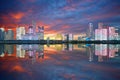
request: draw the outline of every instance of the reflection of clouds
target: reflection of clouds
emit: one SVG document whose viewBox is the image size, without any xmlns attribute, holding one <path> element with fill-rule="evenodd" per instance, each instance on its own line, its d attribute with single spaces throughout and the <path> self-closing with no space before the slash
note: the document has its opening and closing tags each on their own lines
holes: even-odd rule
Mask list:
<svg viewBox="0 0 120 80">
<path fill-rule="evenodd" d="M 15 66 L 14 65 L 10 71 L 13 72 L 11 71 L 21 72 L 25 72 L 25 70 L 22 66 L 18 65 Z"/>
<path fill-rule="evenodd" d="M 2 79 L 8 80 L 11 79 L 11 77 L 16 77 L 17 78 L 18 76 L 22 76 L 18 78 L 21 78 L 23 76 L 23 74 L 26 74 L 26 75 L 24 75 L 26 77 L 26 76 L 31 76 L 31 73 L 29 72 L 29 69 L 21 64 L 24 64 L 24 61 L 20 61 L 18 62 L 18 60 L 15 59 L 15 58 L 10 59 L 10 58 L 5 58 L 5 60 L 7 60 L 7 61 L 2 63 L 2 65 L 0 66 L 0 71 L 1 73 L 0 73 L 1 76 L 2 77 L 2 74 L 4 74 L 4 78 L 1 78 Z M 7 77 L 5 78 L 5 77 Z M 4 60 L 3 60 L 4 61 Z M 11 63 L 12 62 L 12 63 Z M 28 64 L 27 64 L 28 65 Z M 1 70 L 2 70 L 2 71 Z M 6 79 L 7 78 L 7 79 Z M 17 80 L 18 80 L 18 79 Z"/>
<path fill-rule="evenodd" d="M 23 68 L 23 66 L 17 62 L 15 58 L 11 59 L 7 59 L 7 62 L 4 62 L 2 66 L 1 65 L 1 69 L 7 71 L 11 73 L 12 72 L 21 72 L 22 73 L 27 72 L 25 68 Z M 12 61 L 13 63 L 12 65 L 9 61 Z"/>
<path fill-rule="evenodd" d="M 0 70 L 1 68 L 0 73 L 3 74 L 2 71 L 6 73 L 7 74 L 13 77 L 18 77 L 16 78 L 22 80 L 22 77 L 26 79 L 34 80 L 39 78 L 45 80 L 59 80 L 57 79 L 66 80 L 81 80 L 79 79 L 86 80 L 93 80 L 100 79 L 100 77 L 104 77 L 104 79 L 112 79 L 119 80 L 119 67 L 118 69 L 119 64 L 119 60 L 116 59 L 112 60 L 106 62 L 108 63 L 101 63 L 103 64 L 96 62 L 89 62 L 88 59 L 89 51 L 91 51 L 91 56 L 92 56 L 92 52 L 94 55 L 94 50 L 93 52 L 92 50 L 96 49 L 93 46 L 95 45 L 91 46 L 87 46 L 88 52 L 87 52 L 83 50 L 82 51 L 77 49 L 78 50 L 68 51 L 59 51 L 55 50 L 54 52 L 54 48 L 42 51 L 40 49 L 40 55 L 39 52 L 36 52 L 38 50 L 34 50 L 32 48 L 25 50 L 27 51 L 25 54 L 25 58 L 23 58 L 9 57 L 0 58 L 1 63 Z M 33 52 L 33 56 L 34 58 L 35 60 L 38 55 L 39 56 L 45 55 L 44 58 L 45 59 L 37 59 L 38 62 L 34 64 L 31 64 L 31 61 L 33 58 L 29 58 L 29 57 L 28 52 L 35 51 L 35 55 Z M 118 48 L 112 46 L 111 49 L 114 48 Z M 40 48 L 43 46 L 39 45 Z M 21 50 L 23 50 L 23 47 L 21 46 L 22 49 Z M 83 48 L 82 46 L 78 48 Z M 31 76 L 30 74 L 31 72 L 32 74 Z M 26 57 L 27 57 L 28 57 L 27 60 Z M 21 49 L 17 49 L 19 50 Z M 41 56 L 40 58 L 42 58 Z M 36 54 L 36 57 L 35 56 Z M 95 56 L 93 57 L 94 58 Z M 19 74 L 16 74 L 17 73 Z M 105 75 L 106 74 L 108 75 Z M 32 76 L 32 79 L 31 77 Z"/>
</svg>

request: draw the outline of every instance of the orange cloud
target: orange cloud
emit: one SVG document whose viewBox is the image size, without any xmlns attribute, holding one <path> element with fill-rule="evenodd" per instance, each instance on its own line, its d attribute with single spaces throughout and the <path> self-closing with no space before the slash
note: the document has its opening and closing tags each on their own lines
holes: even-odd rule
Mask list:
<svg viewBox="0 0 120 80">
<path fill-rule="evenodd" d="M 12 21 L 9 16 L 8 18 L 8 15 L 6 16 L 7 15 L 2 15 L 1 17 L 4 22 L 5 20 L 5 23 L 11 23 Z"/>
<path fill-rule="evenodd" d="M 55 34 L 59 31 L 54 30 L 50 30 L 49 32 L 49 30 L 45 30 L 45 34 Z"/>
<path fill-rule="evenodd" d="M 25 14 L 26 13 L 19 12 L 18 13 L 14 13 L 10 15 L 15 19 L 21 19 Z"/>
<path fill-rule="evenodd" d="M 71 26 L 67 25 L 65 25 L 61 27 L 63 28 L 61 29 L 67 29 Z"/>
<path fill-rule="evenodd" d="M 7 25 L 11 26 L 11 23 L 13 25 L 18 23 L 19 21 L 20 23 L 21 18 L 23 18 L 24 17 L 26 13 L 22 12 L 19 12 L 15 13 L 8 13 L 8 15 L 4 15 L 6 14 L 0 16 L 1 17 L 3 22 L 0 24 Z"/>
</svg>

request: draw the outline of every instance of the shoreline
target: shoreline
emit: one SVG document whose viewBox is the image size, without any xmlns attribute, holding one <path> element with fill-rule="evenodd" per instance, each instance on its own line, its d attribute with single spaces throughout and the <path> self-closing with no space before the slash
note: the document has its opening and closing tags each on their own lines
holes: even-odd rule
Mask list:
<svg viewBox="0 0 120 80">
<path fill-rule="evenodd" d="M 94 41 L 79 41 L 75 40 L 69 41 L 55 40 L 48 40 L 50 41 L 46 40 L 0 40 L 0 44 L 63 44 L 65 43 L 69 44 L 67 43 L 76 44 L 83 44 L 81 43 L 86 44 L 120 44 L 120 40 L 111 40 L 97 41 L 98 40 Z"/>
</svg>

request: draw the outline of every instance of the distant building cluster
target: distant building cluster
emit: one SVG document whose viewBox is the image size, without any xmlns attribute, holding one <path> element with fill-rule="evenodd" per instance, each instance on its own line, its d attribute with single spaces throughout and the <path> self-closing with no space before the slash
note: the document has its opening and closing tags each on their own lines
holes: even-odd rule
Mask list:
<svg viewBox="0 0 120 80">
<path fill-rule="evenodd" d="M 73 34 L 64 34 L 64 40 L 69 41 L 73 40 Z"/>
<path fill-rule="evenodd" d="M 14 40 L 14 33 L 12 29 L 9 29 L 5 30 L 4 28 L 0 28 L 0 40 Z"/>
<path fill-rule="evenodd" d="M 66 33 L 64 34 L 56 34 L 48 36 L 47 36 L 46 40 L 50 40 L 48 39 L 53 40 L 62 40 L 69 41 L 74 40 L 73 36 L 74 37 L 72 33 Z"/>
<path fill-rule="evenodd" d="M 115 27 L 109 26 L 103 26 L 103 23 L 99 23 L 98 25 L 98 29 L 95 29 L 95 40 L 119 40 L 118 28 L 117 30 Z"/>
<path fill-rule="evenodd" d="M 31 25 L 33 26 L 29 26 L 27 31 L 25 28 L 26 27 L 17 27 L 16 30 L 16 32 L 12 30 L 14 29 L 9 29 L 5 30 L 4 28 L 0 28 L 0 40 L 15 40 L 16 37 L 16 40 L 43 40 L 44 38 L 44 26 L 40 26 L 36 27 L 36 25 Z"/>
<path fill-rule="evenodd" d="M 25 30 L 25 27 L 18 27 L 16 31 L 16 34 L 17 38 L 15 39 L 20 40 L 43 40 L 44 38 L 44 26 L 40 26 L 36 27 L 36 25 L 32 25 L 34 26 L 30 26 L 28 27 L 28 31 Z M 38 28 L 38 32 L 36 31 Z"/>
<path fill-rule="evenodd" d="M 95 29 L 95 26 L 94 28 L 93 23 L 89 23 L 88 28 L 87 30 L 86 28 L 86 33 L 73 34 L 71 33 L 59 34 L 52 36 L 48 36 L 50 37 L 47 39 L 57 40 L 71 41 L 71 40 L 86 41 L 101 40 L 99 41 L 106 40 L 120 40 L 120 33 L 119 28 L 115 26 L 109 26 L 104 24 L 106 23 L 98 23 L 98 26 L 97 27 L 99 28 Z"/>
<path fill-rule="evenodd" d="M 120 40 L 120 26 L 115 27 L 117 26 L 104 25 L 106 24 L 104 23 L 98 23 L 98 26 L 95 26 L 94 28 L 93 23 L 89 23 L 88 28 L 87 27 L 86 32 L 83 32 L 78 34 L 68 33 L 56 34 L 52 34 L 48 36 L 45 36 L 44 33 L 44 26 L 36 26 L 36 25 L 34 22 L 31 27 L 30 25 L 27 30 L 25 27 L 21 26 L 16 28 L 16 31 L 14 31 L 11 29 L 9 29 L 5 30 L 4 28 L 0 28 L 0 40 L 16 40 L 14 39 L 19 40 L 44 40 L 44 39 L 48 41 L 49 43 L 49 40 L 57 40 L 70 41 L 75 40 L 82 41 L 86 41 L 101 40 L 99 41 L 106 40 Z M 95 28 L 98 27 L 97 29 Z"/>
</svg>

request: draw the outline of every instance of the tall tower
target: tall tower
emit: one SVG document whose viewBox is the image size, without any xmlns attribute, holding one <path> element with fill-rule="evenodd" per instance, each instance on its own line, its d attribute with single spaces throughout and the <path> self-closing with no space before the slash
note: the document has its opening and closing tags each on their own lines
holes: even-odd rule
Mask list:
<svg viewBox="0 0 120 80">
<path fill-rule="evenodd" d="M 36 25 L 35 21 L 32 21 L 33 30 L 34 32 L 32 33 L 36 34 Z"/>
<path fill-rule="evenodd" d="M 17 40 L 22 39 L 22 36 L 25 35 L 25 27 L 20 27 L 16 28 L 16 38 Z"/>
<path fill-rule="evenodd" d="M 91 37 L 92 39 L 93 35 L 93 24 L 91 23 L 89 23 L 89 37 Z"/>
<path fill-rule="evenodd" d="M 42 27 L 38 26 L 38 28 L 39 40 L 43 39 L 42 40 L 44 39 L 44 26 L 40 26 Z"/>
<path fill-rule="evenodd" d="M 5 33 L 4 28 L 0 28 L 0 40 L 4 40 L 4 37 Z"/>
<path fill-rule="evenodd" d="M 13 40 L 14 38 L 14 33 L 12 29 L 8 29 L 7 33 L 6 31 L 5 34 L 5 40 Z"/>
</svg>

